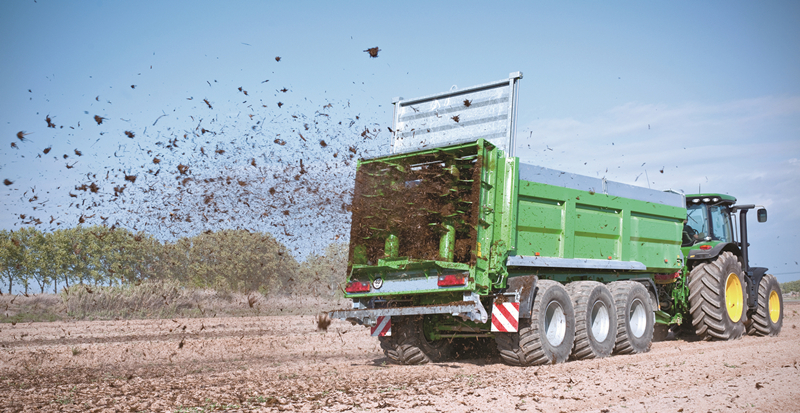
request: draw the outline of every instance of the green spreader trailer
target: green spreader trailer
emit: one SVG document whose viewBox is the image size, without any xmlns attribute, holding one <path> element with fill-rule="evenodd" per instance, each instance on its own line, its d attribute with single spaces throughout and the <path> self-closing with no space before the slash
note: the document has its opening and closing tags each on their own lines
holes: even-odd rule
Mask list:
<svg viewBox="0 0 800 413">
<path fill-rule="evenodd" d="M 746 213 L 756 205 L 737 205 L 734 197 L 718 194 L 685 195 L 677 192 L 653 190 L 526 164 L 514 155 L 517 93 L 522 73 L 516 72 L 504 80 L 414 99 L 395 98 L 391 154 L 359 160 L 353 201 L 346 297 L 352 299 L 352 309 L 333 311 L 329 316 L 368 326 L 390 360 L 402 364 L 420 364 L 445 360 L 462 346 L 496 346 L 503 360 L 510 365 L 528 366 L 649 351 L 656 326 L 689 326 L 704 339 L 737 339 L 744 334 L 775 335 L 782 329 L 783 305 L 779 284 L 766 268 L 748 267 Z M 759 208 L 758 222 L 766 221 L 766 209 Z"/>
</svg>

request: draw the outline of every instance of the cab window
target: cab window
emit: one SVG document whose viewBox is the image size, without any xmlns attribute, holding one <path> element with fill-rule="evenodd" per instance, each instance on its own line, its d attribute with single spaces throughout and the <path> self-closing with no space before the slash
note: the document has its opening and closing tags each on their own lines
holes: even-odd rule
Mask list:
<svg viewBox="0 0 800 413">
<path fill-rule="evenodd" d="M 687 218 L 684 226 L 682 244 L 684 246 L 689 246 L 704 240 L 708 233 L 708 230 L 706 224 L 708 222 L 706 214 L 707 214 L 707 207 L 703 204 L 694 204 L 687 207 Z"/>
<path fill-rule="evenodd" d="M 718 205 L 716 206 L 710 206 L 709 210 L 711 218 L 712 232 L 712 239 L 724 242 L 730 242 L 733 240 L 730 222 L 730 214 L 728 209 L 726 206 Z"/>
</svg>

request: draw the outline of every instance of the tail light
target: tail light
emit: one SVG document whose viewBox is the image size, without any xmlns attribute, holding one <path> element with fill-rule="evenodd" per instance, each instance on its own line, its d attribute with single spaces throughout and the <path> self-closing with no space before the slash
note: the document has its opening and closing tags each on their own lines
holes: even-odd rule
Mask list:
<svg viewBox="0 0 800 413">
<path fill-rule="evenodd" d="M 462 286 L 466 284 L 467 278 L 467 274 L 449 274 L 445 275 L 440 275 L 438 278 L 438 287 L 458 286 Z"/>
<path fill-rule="evenodd" d="M 712 246 L 708 245 L 701 245 L 699 248 L 702 250 L 708 250 L 712 249 Z"/>
<path fill-rule="evenodd" d="M 346 285 L 345 291 L 349 293 L 361 293 L 370 291 L 370 286 L 369 282 L 352 281 Z"/>
</svg>

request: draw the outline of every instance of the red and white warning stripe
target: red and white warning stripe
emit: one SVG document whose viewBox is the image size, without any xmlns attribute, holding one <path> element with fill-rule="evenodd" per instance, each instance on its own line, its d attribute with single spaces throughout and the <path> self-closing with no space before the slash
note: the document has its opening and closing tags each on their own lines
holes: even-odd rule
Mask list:
<svg viewBox="0 0 800 413">
<path fill-rule="evenodd" d="M 495 303 L 493 305 L 492 318 L 492 325 L 491 332 L 518 332 L 519 308 L 519 302 L 513 303 L 506 302 L 501 304 Z"/>
<path fill-rule="evenodd" d="M 376 337 L 387 336 L 391 336 L 391 316 L 377 316 L 377 322 L 375 326 L 371 327 L 371 336 Z"/>
</svg>

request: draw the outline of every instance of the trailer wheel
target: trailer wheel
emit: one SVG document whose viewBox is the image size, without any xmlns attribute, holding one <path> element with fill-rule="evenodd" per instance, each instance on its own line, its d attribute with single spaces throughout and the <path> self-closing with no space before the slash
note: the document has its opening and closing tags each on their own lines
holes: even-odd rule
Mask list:
<svg viewBox="0 0 800 413">
<path fill-rule="evenodd" d="M 572 300 L 575 311 L 575 340 L 572 352 L 572 358 L 578 360 L 607 357 L 614 351 L 617 328 L 617 318 L 614 300 L 608 288 L 601 283 L 594 281 L 577 281 L 568 284 L 566 288 Z"/>
<path fill-rule="evenodd" d="M 747 329 L 748 335 L 765 336 L 774 336 L 778 335 L 782 327 L 783 315 L 783 305 L 781 288 L 775 277 L 771 274 L 767 274 L 762 277 L 758 289 L 757 307 L 756 312 L 751 316 L 752 322 Z"/>
<path fill-rule="evenodd" d="M 386 356 L 395 363 L 407 365 L 416 365 L 442 361 L 450 358 L 452 347 L 450 341 L 442 339 L 430 342 L 425 335 L 425 316 L 406 316 L 404 317 L 392 317 L 392 336 L 379 337 L 380 344 Z"/>
<path fill-rule="evenodd" d="M 575 317 L 574 308 L 568 294 L 562 285 L 554 281 L 546 280 L 539 280 L 536 285 L 536 290 L 530 319 L 520 319 L 518 333 L 495 333 L 495 339 L 500 355 L 507 364 L 518 366 L 526 366 L 561 363 L 567 360 L 572 350 L 575 334 Z"/>
<path fill-rule="evenodd" d="M 689 286 L 690 294 L 689 298 L 692 321 L 696 334 L 705 340 L 717 339 L 724 340 L 739 339 L 745 331 L 744 324 L 747 298 L 741 265 L 735 255 L 728 251 L 721 253 L 715 261 L 701 264 L 692 269 L 689 276 Z"/>
<path fill-rule="evenodd" d="M 655 315 L 648 290 L 640 283 L 633 281 L 616 281 L 608 285 L 615 302 L 618 325 L 614 353 L 619 354 L 637 354 L 649 351 L 652 342 L 655 320 Z"/>
</svg>

